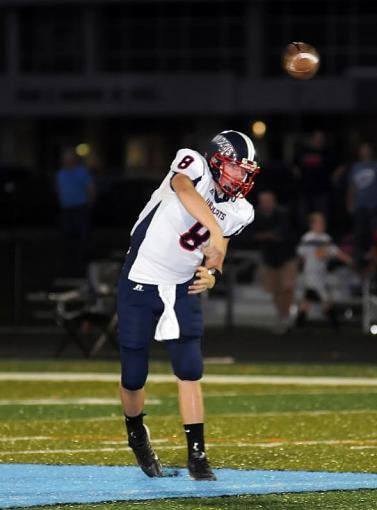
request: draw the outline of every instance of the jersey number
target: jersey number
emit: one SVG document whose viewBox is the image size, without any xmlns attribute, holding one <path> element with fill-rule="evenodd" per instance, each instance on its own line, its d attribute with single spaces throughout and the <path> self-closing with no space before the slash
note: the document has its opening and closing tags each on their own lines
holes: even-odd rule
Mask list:
<svg viewBox="0 0 377 510">
<path fill-rule="evenodd" d="M 188 155 L 184 157 L 177 166 L 180 169 L 186 169 L 194 160 L 195 159 L 191 156 Z"/>
<path fill-rule="evenodd" d="M 189 251 L 193 251 L 209 239 L 210 235 L 209 231 L 199 222 L 197 222 L 185 233 L 180 236 L 180 245 L 185 249 Z M 190 156 L 186 156 L 191 158 Z"/>
</svg>

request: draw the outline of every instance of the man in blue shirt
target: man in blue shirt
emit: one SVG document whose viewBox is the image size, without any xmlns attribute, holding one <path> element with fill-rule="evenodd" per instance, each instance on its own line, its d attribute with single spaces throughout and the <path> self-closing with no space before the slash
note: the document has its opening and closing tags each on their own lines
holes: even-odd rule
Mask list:
<svg viewBox="0 0 377 510">
<path fill-rule="evenodd" d="M 64 257 L 65 272 L 70 276 L 83 276 L 86 270 L 87 254 L 90 229 L 90 208 L 94 200 L 95 194 L 93 178 L 88 170 L 84 165 L 80 164 L 73 150 L 67 149 L 63 152 L 62 161 L 62 167 L 58 172 L 56 178 L 56 186 L 61 212 L 61 224 L 63 236 L 64 247 L 63 251 Z"/>
<path fill-rule="evenodd" d="M 348 205 L 348 209 L 353 217 L 354 227 L 355 244 L 356 251 L 355 255 L 357 264 L 361 268 L 365 265 L 372 242 L 373 231 L 377 230 L 377 161 L 374 156 L 373 150 L 370 144 L 366 143 L 362 143 L 359 148 L 359 160 L 351 167 L 349 177 Z"/>
</svg>

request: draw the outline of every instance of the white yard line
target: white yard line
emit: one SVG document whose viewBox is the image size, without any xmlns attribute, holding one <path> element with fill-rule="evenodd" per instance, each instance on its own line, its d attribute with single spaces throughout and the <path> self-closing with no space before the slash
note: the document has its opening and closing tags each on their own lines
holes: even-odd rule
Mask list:
<svg viewBox="0 0 377 510">
<path fill-rule="evenodd" d="M 7 437 L 0 437 L 0 442 L 6 442 L 27 441 L 36 440 L 34 441 L 45 440 L 50 440 L 54 439 L 50 436 L 9 436 Z"/>
<path fill-rule="evenodd" d="M 374 449 L 377 448 L 377 446 L 351 446 L 350 449 L 355 450 Z"/>
<path fill-rule="evenodd" d="M 60 406 L 71 405 L 96 405 L 111 406 L 120 405 L 120 400 L 117 398 L 87 398 L 83 397 L 73 398 L 42 398 L 38 399 L 34 398 L 26 399 L 0 399 L 0 406 L 43 406 L 56 405 Z M 243 395 L 233 392 L 229 393 L 217 394 L 207 393 L 205 396 L 206 399 L 211 398 L 238 397 L 242 398 Z M 150 398 L 145 401 L 145 405 L 162 405 L 162 400 L 157 398 Z M 263 396 L 261 397 L 277 396 L 277 393 L 253 393 L 253 396 Z M 319 392 L 305 392 L 305 395 L 315 395 L 320 396 L 327 395 L 327 393 Z M 309 411 L 310 413 L 317 414 L 328 413 L 328 410 Z M 359 391 L 345 391 L 341 394 L 355 394 L 360 395 Z M 289 392 L 284 394 L 285 398 L 288 395 L 302 395 L 302 393 L 293 393 Z M 373 409 L 361 410 L 366 411 L 373 412 L 377 411 Z M 272 413 L 273 415 L 278 414 L 284 414 L 285 410 L 280 413 Z M 266 414 L 264 413 L 250 413 L 253 414 Z M 340 413 L 349 411 L 340 411 Z M 329 411 L 333 413 L 338 411 Z M 374 391 L 367 393 L 375 393 Z M 304 411 L 296 411 L 299 412 L 306 412 Z"/>
<path fill-rule="evenodd" d="M 0 406 L 44 406 L 55 405 L 59 406 L 80 405 L 92 405 L 113 406 L 120 405 L 120 399 L 116 398 L 87 398 L 83 397 L 73 398 L 50 398 L 10 399 L 0 399 Z M 212 398 L 237 397 L 242 398 L 242 394 L 233 393 L 229 394 L 226 393 L 222 394 L 206 394 L 205 399 Z M 157 398 L 150 398 L 145 401 L 145 405 L 162 405 L 162 400 Z M 271 396 L 277 396 L 276 393 L 261 393 L 256 396 L 268 397 Z M 306 394 L 322 396 L 327 394 L 322 392 L 304 393 Z M 318 414 L 329 412 L 326 410 L 323 411 L 319 410 L 317 411 L 309 411 Z M 289 393 L 288 395 L 302 395 L 302 393 Z M 367 410 L 371 412 L 375 412 L 372 408 Z M 360 392 L 352 392 L 352 394 L 360 394 Z M 283 411 L 280 413 L 272 413 L 275 414 L 281 414 L 285 412 Z M 262 413 L 254 413 L 258 415 Z M 285 398 L 287 394 L 284 394 Z"/>
<path fill-rule="evenodd" d="M 341 415 L 349 415 L 375 414 L 377 413 L 377 409 L 360 409 L 358 410 L 327 410 L 305 411 L 299 411 L 301 410 L 293 411 L 269 412 L 253 412 L 231 413 L 224 413 L 218 416 L 225 417 L 233 417 L 244 418 L 255 417 L 255 418 L 287 416 L 302 416 Z M 99 421 L 111 421 L 121 419 L 118 415 L 113 415 L 109 416 L 89 417 L 74 417 L 61 419 L 62 422 L 67 423 L 78 421 L 92 422 Z M 55 419 L 41 419 L 42 422 L 55 422 Z"/>
<path fill-rule="evenodd" d="M 130 450 L 129 447 L 118 447 L 116 448 L 101 448 L 69 449 L 42 449 L 38 450 L 10 451 L 0 452 L 0 455 L 25 455 L 42 454 L 46 454 L 50 453 L 54 454 L 61 453 L 89 453 L 106 452 L 123 451 Z"/>
<path fill-rule="evenodd" d="M 304 411 L 299 410 L 295 411 L 267 412 L 253 412 L 231 413 L 223 413 L 217 416 L 226 417 L 235 417 L 242 418 L 257 417 L 264 418 L 262 417 L 299 416 L 310 416 L 343 415 L 350 415 L 375 414 L 377 413 L 377 409 L 359 409 L 357 410 L 326 410 Z M 61 420 L 66 422 L 75 421 L 104 421 L 119 420 L 119 416 L 103 416 L 101 417 L 90 417 L 86 418 L 82 417 L 77 417 Z M 43 420 L 44 422 L 49 421 L 55 421 L 53 420 Z"/>
<path fill-rule="evenodd" d="M 335 414 L 337 415 L 366 414 L 373 414 L 377 413 L 377 409 L 360 409 L 352 410 L 346 409 L 344 410 L 317 410 L 311 411 L 299 410 L 295 411 L 257 412 L 226 413 L 223 413 L 217 416 L 237 417 L 241 418 L 246 417 L 266 417 L 289 416 L 308 415 L 312 416 L 331 415 Z"/>
<path fill-rule="evenodd" d="M 265 384 L 288 385 L 308 385 L 331 386 L 377 386 L 377 377 L 334 377 L 312 376 L 291 376 L 231 375 L 222 375 L 210 374 L 203 377 L 203 383 L 218 384 Z M 0 381 L 43 381 L 68 382 L 90 381 L 93 382 L 119 382 L 120 374 L 56 372 L 4 372 L 0 374 Z M 175 376 L 167 374 L 150 374 L 147 381 L 154 383 L 168 383 L 177 381 Z"/>
<path fill-rule="evenodd" d="M 72 398 L 66 399 L 62 398 L 56 399 L 57 398 L 51 399 L 48 398 L 44 399 L 14 399 L 0 400 L 0 406 L 19 405 L 39 405 L 43 406 L 52 405 L 105 405 L 103 406 L 112 405 L 120 405 L 120 399 L 114 398 Z M 161 405 L 161 400 L 157 399 L 147 399 L 146 402 L 147 405 Z"/>
<path fill-rule="evenodd" d="M 65 438 L 61 437 L 58 438 L 54 436 L 9 436 L 0 438 L 0 442 L 12 442 L 12 443 L 20 441 L 54 441 L 52 442 L 59 441 L 68 441 L 73 439 L 66 437 Z M 125 437 L 124 439 L 114 440 L 95 440 L 102 444 L 125 444 Z M 154 438 L 152 443 L 157 444 L 166 443 L 170 440 L 166 438 L 156 439 Z M 84 436 L 79 436 L 75 436 L 75 440 L 80 440 L 84 441 L 89 440 Z"/>
<path fill-rule="evenodd" d="M 207 446 L 211 448 L 221 447 L 242 448 L 272 448 L 286 446 L 337 446 L 348 446 L 352 449 L 368 449 L 377 448 L 377 444 L 368 444 L 373 442 L 367 441 L 357 440 L 308 440 L 306 441 L 284 441 L 268 442 L 246 443 L 242 442 L 226 443 L 207 443 Z M 116 446 L 112 448 L 110 447 L 101 448 L 53 449 L 25 450 L 21 451 L 6 451 L 0 452 L 0 455 L 32 455 L 36 454 L 79 453 L 113 452 L 124 451 L 130 451 L 129 447 L 125 446 Z M 157 449 L 162 450 L 162 449 L 171 450 L 176 450 L 187 449 L 186 445 L 167 445 L 165 446 L 160 444 Z M 154 442 L 159 442 L 155 440 Z"/>
<path fill-rule="evenodd" d="M 265 412 L 225 413 L 221 415 L 223 417 L 229 417 L 248 418 L 252 417 L 257 418 L 277 417 L 308 416 L 320 416 L 343 415 L 352 415 L 375 414 L 377 413 L 377 409 L 360 409 L 358 410 L 333 410 L 297 411 Z M 83 421 L 87 422 L 100 421 L 118 421 L 122 418 L 120 415 L 112 416 L 86 417 L 79 417 L 65 418 L 60 421 L 67 423 L 74 421 Z M 48 436 L 32 436 L 28 437 L 20 436 L 8 436 L 0 438 L 0 442 L 5 442 L 9 440 L 50 439 Z M 56 421 L 47 419 L 48 420 L 40 420 L 44 422 Z"/>
</svg>

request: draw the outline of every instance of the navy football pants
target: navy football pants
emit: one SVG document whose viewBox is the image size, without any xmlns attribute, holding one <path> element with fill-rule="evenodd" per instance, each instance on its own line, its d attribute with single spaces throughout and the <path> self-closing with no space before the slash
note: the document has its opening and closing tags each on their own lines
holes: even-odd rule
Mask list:
<svg viewBox="0 0 377 510">
<path fill-rule="evenodd" d="M 128 279 L 129 268 L 127 262 L 122 271 L 118 287 L 117 309 L 118 315 L 118 338 L 122 370 L 122 377 L 121 382 L 123 387 L 130 390 L 136 390 L 143 387 L 147 378 L 148 370 L 149 347 L 154 335 L 156 325 L 163 311 L 164 307 L 156 285 L 141 284 Z M 203 324 L 200 297 L 196 295 L 188 295 L 188 287 L 192 280 L 176 286 L 176 296 L 175 311 L 180 328 L 180 339 L 165 340 L 174 373 L 179 379 L 193 381 L 201 379 L 203 368 L 200 340 L 203 333 Z"/>
</svg>

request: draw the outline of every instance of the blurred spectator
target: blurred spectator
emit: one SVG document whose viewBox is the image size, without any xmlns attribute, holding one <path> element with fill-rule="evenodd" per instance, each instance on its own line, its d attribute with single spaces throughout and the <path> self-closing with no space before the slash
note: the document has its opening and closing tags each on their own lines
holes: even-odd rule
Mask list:
<svg viewBox="0 0 377 510">
<path fill-rule="evenodd" d="M 85 275 L 88 254 L 88 250 L 90 231 L 90 209 L 95 197 L 95 191 L 92 176 L 86 167 L 80 163 L 72 149 L 67 149 L 63 152 L 62 159 L 62 167 L 58 172 L 56 178 L 56 185 L 60 207 L 61 218 L 61 225 L 63 237 L 63 256 L 64 272 L 66 276 L 72 276 L 79 277 Z"/>
<path fill-rule="evenodd" d="M 355 243 L 355 261 L 358 268 L 362 269 L 366 266 L 369 253 L 372 247 L 372 241 L 377 231 L 377 161 L 374 156 L 373 150 L 370 144 L 366 143 L 361 143 L 358 154 L 359 158 L 353 165 L 350 170 L 349 178 L 348 201 L 348 209 L 353 219 Z"/>
<path fill-rule="evenodd" d="M 331 175 L 333 170 L 334 164 L 333 158 L 327 145 L 325 135 L 322 131 L 316 130 L 311 135 L 307 143 L 297 151 L 294 160 L 294 171 L 298 180 L 298 219 L 301 227 L 305 228 L 308 215 L 310 212 L 317 211 L 322 212 L 327 218 L 328 212 L 328 207 L 329 195 L 331 187 Z"/>
<path fill-rule="evenodd" d="M 288 207 L 295 203 L 297 196 L 297 183 L 292 171 L 291 165 L 286 162 L 283 152 L 283 140 L 275 134 L 271 138 L 268 151 L 268 158 L 263 160 L 263 170 L 259 175 L 253 191 L 253 197 L 263 191 L 268 190 L 273 192 L 276 196 L 279 203 Z"/>
<path fill-rule="evenodd" d="M 332 326 L 336 329 L 338 328 L 338 320 L 334 306 L 332 302 L 328 284 L 328 263 L 331 258 L 336 258 L 347 264 L 352 264 L 352 258 L 347 254 L 338 248 L 333 242 L 331 238 L 326 232 L 326 223 L 324 214 L 316 212 L 310 215 L 309 220 L 309 230 L 301 239 L 297 251 L 302 263 L 302 286 L 300 289 L 301 296 L 296 323 L 299 328 L 305 324 L 312 302 L 316 302 L 320 303 Z"/>
<path fill-rule="evenodd" d="M 348 188 L 348 169 L 346 163 L 339 163 L 334 169 L 331 178 L 331 187 L 329 203 L 330 204 L 328 213 L 327 223 L 329 231 L 331 231 L 336 239 L 340 239 L 345 235 L 349 235 L 352 230 L 352 222 L 350 214 L 348 212 L 347 200 Z"/>
<path fill-rule="evenodd" d="M 290 328 L 290 308 L 293 299 L 297 269 L 295 253 L 295 242 L 288 211 L 277 203 L 275 194 L 265 190 L 259 194 L 255 220 L 253 226 L 254 237 L 261 249 L 262 261 L 262 279 L 265 289 L 271 293 L 278 317 L 278 322 L 275 332 L 284 333 Z"/>
</svg>

